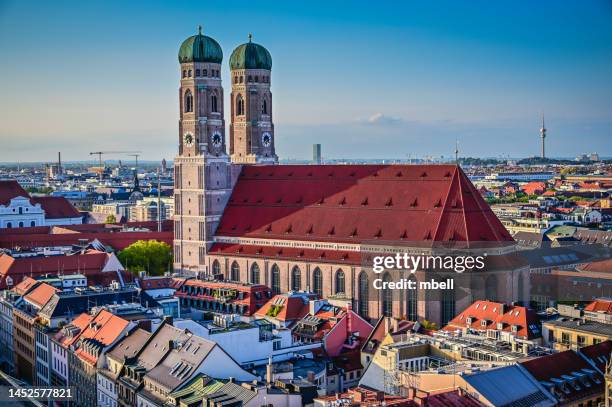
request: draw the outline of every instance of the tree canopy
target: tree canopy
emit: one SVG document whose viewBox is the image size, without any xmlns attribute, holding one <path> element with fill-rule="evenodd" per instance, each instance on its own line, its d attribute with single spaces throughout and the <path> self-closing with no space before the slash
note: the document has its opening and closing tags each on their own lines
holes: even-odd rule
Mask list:
<svg viewBox="0 0 612 407">
<path fill-rule="evenodd" d="M 154 240 L 139 240 L 118 253 L 118 257 L 124 267 L 134 273 L 145 271 L 150 275 L 161 275 L 172 267 L 172 249 L 167 243 Z"/>
</svg>

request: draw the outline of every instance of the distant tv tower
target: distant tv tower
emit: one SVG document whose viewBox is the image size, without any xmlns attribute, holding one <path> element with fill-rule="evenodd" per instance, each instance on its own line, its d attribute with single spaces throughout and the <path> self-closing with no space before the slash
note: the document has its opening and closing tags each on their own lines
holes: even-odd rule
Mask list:
<svg viewBox="0 0 612 407">
<path fill-rule="evenodd" d="M 459 153 L 459 149 L 458 138 L 456 138 L 456 144 L 454 154 L 455 152 L 455 164 L 458 165 L 459 165 L 459 159 L 458 155 Z"/>
<path fill-rule="evenodd" d="M 547 158 L 545 156 L 545 146 L 546 130 L 545 125 L 544 114 L 542 114 L 542 126 L 540 130 L 541 144 L 541 158 L 543 159 Z"/>
</svg>

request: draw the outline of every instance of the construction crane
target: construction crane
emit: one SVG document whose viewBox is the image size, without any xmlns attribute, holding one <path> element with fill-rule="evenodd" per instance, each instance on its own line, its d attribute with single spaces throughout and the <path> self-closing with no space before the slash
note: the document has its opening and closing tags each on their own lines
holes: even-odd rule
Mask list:
<svg viewBox="0 0 612 407">
<path fill-rule="evenodd" d="M 137 154 L 127 154 L 135 158 L 135 169 L 137 173 L 138 171 L 138 157 L 141 155 L 136 153 Z"/>
<path fill-rule="evenodd" d="M 102 181 L 103 171 L 102 159 L 102 155 L 107 154 L 125 154 L 140 153 L 140 151 L 99 151 L 95 152 L 91 152 L 88 154 L 93 155 L 98 155 L 98 158 L 100 170 L 100 181 Z"/>
</svg>

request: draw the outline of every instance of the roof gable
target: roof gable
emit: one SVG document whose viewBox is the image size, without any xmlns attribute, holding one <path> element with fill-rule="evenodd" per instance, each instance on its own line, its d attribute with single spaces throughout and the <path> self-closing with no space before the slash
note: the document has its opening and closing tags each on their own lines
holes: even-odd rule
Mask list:
<svg viewBox="0 0 612 407">
<path fill-rule="evenodd" d="M 218 236 L 351 242 L 357 243 L 370 240 L 393 241 L 474 241 L 513 242 L 512 238 L 459 167 L 452 165 L 323 165 L 315 166 L 301 165 L 269 166 L 244 166 L 235 186 L 216 233 Z"/>
</svg>

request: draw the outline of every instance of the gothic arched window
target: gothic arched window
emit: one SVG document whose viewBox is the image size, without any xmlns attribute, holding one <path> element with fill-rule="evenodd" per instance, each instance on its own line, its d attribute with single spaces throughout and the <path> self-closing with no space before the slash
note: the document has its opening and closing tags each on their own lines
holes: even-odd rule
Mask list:
<svg viewBox="0 0 612 407">
<path fill-rule="evenodd" d="M 234 261 L 231 266 L 231 270 L 230 279 L 232 281 L 239 281 L 240 279 L 240 268 L 237 262 L 235 261 Z"/>
<path fill-rule="evenodd" d="M 441 326 L 447 325 L 449 321 L 455 317 L 455 290 L 442 290 L 441 313 Z"/>
<path fill-rule="evenodd" d="M 384 288 L 382 294 L 382 312 L 384 316 L 392 316 L 393 302 L 393 297 L 392 299 L 393 294 L 392 290 L 388 288 Z M 383 282 L 392 282 L 391 277 L 389 273 L 385 273 L 383 277 Z"/>
<path fill-rule="evenodd" d="M 221 269 L 220 264 L 218 260 L 214 260 L 212 266 L 212 272 L 215 276 L 215 274 L 219 274 L 221 273 Z"/>
<path fill-rule="evenodd" d="M 413 321 L 418 321 L 418 293 L 416 283 L 416 279 L 413 274 L 409 277 L 409 281 L 415 281 L 415 289 L 407 289 L 406 306 L 406 316 L 408 320 Z"/>
<path fill-rule="evenodd" d="M 236 98 L 236 115 L 239 116 L 243 115 L 245 114 L 244 107 L 244 100 L 242 96 L 240 95 L 239 94 Z"/>
<path fill-rule="evenodd" d="M 278 294 L 281 292 L 280 285 L 280 270 L 279 268 L 275 263 L 272 267 L 272 274 L 271 278 L 272 282 L 271 287 L 274 294 Z"/>
<path fill-rule="evenodd" d="M 336 294 L 345 293 L 345 277 L 344 273 L 341 268 L 336 272 L 335 281 L 335 292 Z"/>
<path fill-rule="evenodd" d="M 249 281 L 253 284 L 259 284 L 260 282 L 260 269 L 257 263 L 253 263 L 253 264 L 251 267 L 251 281 Z"/>
<path fill-rule="evenodd" d="M 264 99 L 263 101 L 262 108 L 262 114 L 268 114 L 267 102 L 268 101 Z"/>
<path fill-rule="evenodd" d="M 33 227 L 35 226 L 35 221 L 31 221 L 30 226 Z"/>
<path fill-rule="evenodd" d="M 496 301 L 497 297 L 497 278 L 495 275 L 491 275 L 486 278 L 485 283 L 485 295 L 487 300 L 492 301 Z"/>
<path fill-rule="evenodd" d="M 315 294 L 322 298 L 323 296 L 323 279 L 322 272 L 318 267 L 314 270 L 313 275 L 313 290 Z"/>
<path fill-rule="evenodd" d="M 522 272 L 519 272 L 518 280 L 517 285 L 518 283 L 518 300 L 520 303 L 522 305 L 526 303 L 524 298 L 525 288 L 525 283 L 524 279 L 523 274 Z"/>
<path fill-rule="evenodd" d="M 301 271 L 299 267 L 298 266 L 294 266 L 292 270 L 291 277 L 291 290 L 294 291 L 299 291 L 301 287 Z"/>
<path fill-rule="evenodd" d="M 217 95 L 212 95 L 211 98 L 211 111 L 214 112 L 218 112 L 217 107 Z"/>
<path fill-rule="evenodd" d="M 368 317 L 369 311 L 369 281 L 366 272 L 362 272 L 359 276 L 358 285 L 358 311 L 361 316 Z"/>
<path fill-rule="evenodd" d="M 191 112 L 193 112 L 193 95 L 190 89 L 185 90 L 184 99 L 184 110 L 186 113 Z"/>
</svg>

